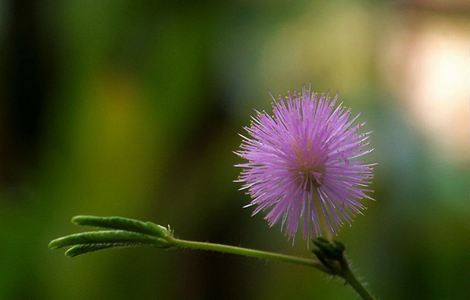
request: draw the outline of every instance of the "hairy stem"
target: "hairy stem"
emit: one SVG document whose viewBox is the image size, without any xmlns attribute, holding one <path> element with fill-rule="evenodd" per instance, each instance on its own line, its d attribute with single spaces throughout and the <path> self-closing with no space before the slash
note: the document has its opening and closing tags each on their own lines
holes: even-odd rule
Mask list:
<svg viewBox="0 0 470 300">
<path fill-rule="evenodd" d="M 328 271 L 328 273 L 343 278 L 358 294 L 362 299 L 367 300 L 375 299 L 371 295 L 365 288 L 362 283 L 358 280 L 350 268 L 350 264 L 344 254 L 345 248 L 344 244 L 338 241 L 331 241 L 325 238 L 319 237 L 312 241 L 316 247 L 313 252 Z"/>
<path fill-rule="evenodd" d="M 284 262 L 312 267 L 326 273 L 331 274 L 331 270 L 326 267 L 320 262 L 316 260 L 266 251 L 257 250 L 253 249 L 215 243 L 204 242 L 185 240 L 171 237 L 170 240 L 174 247 L 186 249 L 209 251 L 225 253 L 274 261 Z M 343 271 L 338 275 L 344 279 L 358 294 L 363 300 L 372 300 L 374 299 L 352 272 L 347 263 L 343 267 Z"/>
<path fill-rule="evenodd" d="M 372 296 L 366 289 L 363 285 L 356 277 L 349 267 L 348 267 L 342 277 L 343 277 L 350 286 L 360 295 L 362 299 L 367 300 L 375 300 Z"/>
</svg>

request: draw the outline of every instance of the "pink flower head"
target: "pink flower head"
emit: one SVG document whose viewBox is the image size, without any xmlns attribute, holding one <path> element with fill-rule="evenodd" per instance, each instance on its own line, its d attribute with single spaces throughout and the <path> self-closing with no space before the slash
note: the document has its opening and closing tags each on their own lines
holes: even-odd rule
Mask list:
<svg viewBox="0 0 470 300">
<path fill-rule="evenodd" d="M 303 239 L 321 236 L 326 232 L 336 233 L 341 225 L 345 223 L 351 224 L 353 217 L 366 208 L 361 202 L 364 198 L 373 199 L 365 193 L 372 191 L 366 188 L 371 183 L 374 164 L 365 164 L 361 158 L 374 150 L 368 148 L 369 144 L 368 140 L 370 132 L 364 133 L 359 132 L 365 123 L 354 124 L 359 115 L 351 118 L 351 111 L 340 104 L 335 107 L 336 97 L 332 99 L 327 95 L 318 95 L 304 88 L 302 93 L 294 93 L 274 101 L 272 116 L 264 112 L 258 112 L 252 119 L 251 126 L 243 128 L 248 132 L 249 137 L 242 136 L 241 150 L 235 153 L 248 161 L 237 166 L 243 168 L 238 181 L 244 184 L 241 189 L 246 189 L 252 200 L 248 206 L 255 206 L 253 215 L 263 211 L 270 227 L 281 221 L 281 229 L 292 239 L 295 235 L 300 224 L 303 228 Z"/>
</svg>

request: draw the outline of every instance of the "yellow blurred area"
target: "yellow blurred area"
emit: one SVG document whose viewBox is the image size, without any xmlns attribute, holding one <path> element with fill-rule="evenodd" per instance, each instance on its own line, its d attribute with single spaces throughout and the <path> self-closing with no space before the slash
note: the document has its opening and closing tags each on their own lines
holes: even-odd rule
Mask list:
<svg viewBox="0 0 470 300">
<path fill-rule="evenodd" d="M 358 94 L 369 87 L 369 73 L 371 66 L 371 57 L 375 54 L 373 49 L 375 27 L 373 22 L 377 22 L 371 12 L 375 8 L 368 5 L 342 1 L 330 1 L 320 7 L 312 2 L 297 16 L 282 23 L 269 38 L 262 52 L 261 63 L 259 70 L 262 85 L 275 87 L 276 91 L 283 92 L 284 90 L 297 88 L 302 84 L 312 83 L 313 87 L 322 91 L 328 91 L 333 94 L 338 92 L 345 97 Z"/>
</svg>

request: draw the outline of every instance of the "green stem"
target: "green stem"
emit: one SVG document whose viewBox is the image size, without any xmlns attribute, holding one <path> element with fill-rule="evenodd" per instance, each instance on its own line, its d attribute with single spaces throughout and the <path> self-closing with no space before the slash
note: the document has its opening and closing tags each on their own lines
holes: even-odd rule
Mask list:
<svg viewBox="0 0 470 300">
<path fill-rule="evenodd" d="M 362 299 L 367 300 L 374 300 L 374 298 L 366 289 L 362 284 L 356 277 L 352 271 L 350 270 L 349 265 L 342 276 L 351 287 L 360 295 Z"/>
<path fill-rule="evenodd" d="M 48 245 L 52 249 L 70 247 L 65 254 L 71 257 L 105 249 L 116 247 L 151 246 L 162 248 L 172 248 L 191 249 L 218 252 L 288 263 L 312 267 L 331 275 L 342 277 L 364 300 L 373 300 L 373 298 L 352 272 L 344 255 L 345 246 L 340 242 L 318 237 L 312 241 L 316 247 L 313 251 L 318 260 L 253 249 L 214 243 L 185 240 L 175 238 L 172 230 L 150 222 L 144 222 L 137 220 L 119 217 L 76 216 L 72 220 L 74 224 L 106 228 L 106 230 L 92 231 L 73 234 L 52 240 Z"/>
<path fill-rule="evenodd" d="M 312 267 L 327 273 L 331 273 L 321 262 L 311 259 L 288 255 L 272 252 L 240 247 L 214 243 L 193 241 L 174 238 L 170 238 L 172 244 L 176 247 L 182 248 L 217 252 L 226 253 L 243 256 L 277 261 L 290 263 Z M 344 272 L 340 275 L 364 300 L 374 300 L 374 299 L 351 271 L 347 264 Z"/>
<path fill-rule="evenodd" d="M 293 256 L 277 253 L 246 248 L 214 243 L 193 241 L 171 238 L 171 242 L 176 246 L 182 248 L 194 249 L 201 250 L 218 252 L 262 259 L 265 259 L 302 265 L 316 268 L 324 272 L 328 272 L 322 264 L 316 260 Z"/>
</svg>

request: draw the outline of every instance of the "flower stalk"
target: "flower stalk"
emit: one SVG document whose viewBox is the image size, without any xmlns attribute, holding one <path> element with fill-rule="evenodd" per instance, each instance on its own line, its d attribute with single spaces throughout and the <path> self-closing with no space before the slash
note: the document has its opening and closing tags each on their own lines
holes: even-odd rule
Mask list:
<svg viewBox="0 0 470 300">
<path fill-rule="evenodd" d="M 77 216 L 72 219 L 72 224 L 90 226 L 106 229 L 72 234 L 52 240 L 49 244 L 49 248 L 56 249 L 70 247 L 64 254 L 71 257 L 106 249 L 128 247 L 153 247 L 167 249 L 187 249 L 218 252 L 273 261 L 290 263 L 314 268 L 332 276 L 338 276 L 342 278 L 364 299 L 374 299 L 367 291 L 354 275 L 351 270 L 347 261 L 344 256 L 344 244 L 335 241 L 331 242 L 322 238 L 315 239 L 313 243 L 316 247 L 313 251 L 319 260 L 272 252 L 215 243 L 194 241 L 175 238 L 173 232 L 169 226 L 165 227 L 149 222 L 145 222 L 128 218 L 118 217 Z"/>
</svg>

